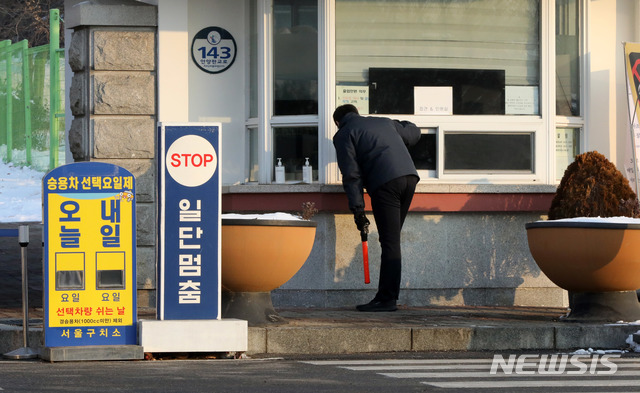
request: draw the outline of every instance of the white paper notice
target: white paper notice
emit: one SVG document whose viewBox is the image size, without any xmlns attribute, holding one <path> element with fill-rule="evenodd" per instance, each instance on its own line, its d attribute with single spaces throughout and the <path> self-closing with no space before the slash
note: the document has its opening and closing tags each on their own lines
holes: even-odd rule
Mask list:
<svg viewBox="0 0 640 393">
<path fill-rule="evenodd" d="M 539 103 L 538 86 L 505 86 L 505 113 L 509 115 L 539 115 Z"/>
<path fill-rule="evenodd" d="M 419 115 L 453 115 L 453 90 L 452 86 L 414 86 L 414 114 Z"/>
<path fill-rule="evenodd" d="M 556 129 L 556 180 L 561 180 L 568 165 L 574 161 L 574 131 L 571 129 Z"/>
<path fill-rule="evenodd" d="M 347 104 L 355 105 L 360 114 L 369 114 L 369 86 L 352 86 L 338 85 L 336 88 L 336 106 Z"/>
</svg>

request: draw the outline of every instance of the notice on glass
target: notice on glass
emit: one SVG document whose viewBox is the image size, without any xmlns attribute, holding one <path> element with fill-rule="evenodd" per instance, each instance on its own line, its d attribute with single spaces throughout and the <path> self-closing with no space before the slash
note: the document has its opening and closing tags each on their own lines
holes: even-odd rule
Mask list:
<svg viewBox="0 0 640 393">
<path fill-rule="evenodd" d="M 369 114 L 369 87 L 367 86 L 356 85 L 352 86 L 344 85 L 338 85 L 336 88 L 336 106 L 347 104 L 352 104 L 357 108 L 360 114 Z"/>
<path fill-rule="evenodd" d="M 453 86 L 414 86 L 414 115 L 453 115 Z"/>
<path fill-rule="evenodd" d="M 574 131 L 570 129 L 558 129 L 556 132 L 556 180 L 561 180 L 566 169 L 574 160 Z"/>
<path fill-rule="evenodd" d="M 505 114 L 510 115 L 539 115 L 539 101 L 538 86 L 505 86 Z"/>
</svg>

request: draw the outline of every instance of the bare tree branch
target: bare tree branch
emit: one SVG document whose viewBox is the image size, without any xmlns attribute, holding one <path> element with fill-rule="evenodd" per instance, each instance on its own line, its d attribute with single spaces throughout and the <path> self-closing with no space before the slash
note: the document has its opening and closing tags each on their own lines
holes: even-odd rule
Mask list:
<svg viewBox="0 0 640 393">
<path fill-rule="evenodd" d="M 10 40 L 14 43 L 25 39 L 29 41 L 29 46 L 39 46 L 49 43 L 49 10 L 53 8 L 59 9 L 62 16 L 64 5 L 64 0 L 0 0 L 0 40 Z M 60 34 L 60 45 L 64 47 L 64 34 Z M 63 31 L 63 24 L 61 20 L 61 31 Z"/>
</svg>

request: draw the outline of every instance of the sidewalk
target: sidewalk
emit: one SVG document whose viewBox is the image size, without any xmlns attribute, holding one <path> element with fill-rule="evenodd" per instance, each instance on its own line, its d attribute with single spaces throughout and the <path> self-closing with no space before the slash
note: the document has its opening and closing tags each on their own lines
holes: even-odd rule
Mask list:
<svg viewBox="0 0 640 393">
<path fill-rule="evenodd" d="M 566 313 L 565 309 L 549 308 L 493 307 L 442 307 L 402 308 L 393 313 L 363 313 L 350 309 L 295 309 L 277 310 L 287 322 L 264 327 L 249 327 L 248 355 L 315 355 L 391 352 L 452 351 L 512 351 L 519 350 L 542 351 L 571 351 L 579 349 L 628 349 L 627 338 L 640 329 L 640 324 L 612 324 L 563 322 L 560 317 Z M 22 309 L 3 307 L 0 311 L 0 354 L 22 347 Z M 42 324 L 42 309 L 33 309 L 29 311 L 30 325 L 30 347 L 35 348 L 40 347 Z M 154 310 L 139 310 L 138 319 L 155 319 Z"/>
</svg>

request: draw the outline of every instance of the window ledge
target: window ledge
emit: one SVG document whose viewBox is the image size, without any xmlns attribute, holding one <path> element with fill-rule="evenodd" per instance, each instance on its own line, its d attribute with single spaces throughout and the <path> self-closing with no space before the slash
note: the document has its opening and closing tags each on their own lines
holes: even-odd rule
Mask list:
<svg viewBox="0 0 640 393">
<path fill-rule="evenodd" d="M 480 194 L 484 193 L 499 194 L 514 194 L 523 193 L 527 194 L 546 193 L 555 193 L 557 186 L 545 184 L 418 184 L 416 191 L 419 194 L 439 193 L 466 194 Z M 226 185 L 222 187 L 222 194 L 240 194 L 263 193 L 267 194 L 276 193 L 343 193 L 343 185 L 329 184 L 240 184 L 238 185 Z"/>
<path fill-rule="evenodd" d="M 419 184 L 412 202 L 411 211 L 440 213 L 449 212 L 536 212 L 540 213 L 548 210 L 556 189 L 555 185 L 513 185 L 427 184 Z M 224 212 L 287 211 L 299 211 L 304 202 L 314 202 L 320 211 L 348 213 L 348 201 L 341 185 L 305 184 L 265 185 L 250 184 L 246 185 L 232 185 L 222 186 L 222 208 Z M 369 197 L 365 194 L 365 209 L 370 212 L 371 208 Z"/>
</svg>

